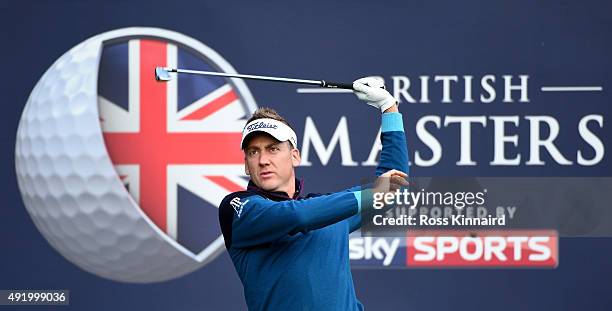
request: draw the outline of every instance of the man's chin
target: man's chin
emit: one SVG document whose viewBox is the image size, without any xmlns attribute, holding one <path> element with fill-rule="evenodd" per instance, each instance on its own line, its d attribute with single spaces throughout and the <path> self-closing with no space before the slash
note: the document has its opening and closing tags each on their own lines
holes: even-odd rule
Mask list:
<svg viewBox="0 0 612 311">
<path fill-rule="evenodd" d="M 262 185 L 264 186 L 260 187 L 262 189 L 269 192 L 279 191 L 279 187 L 274 185 L 268 185 L 270 186 Z"/>
<path fill-rule="evenodd" d="M 260 181 L 258 187 L 266 191 L 272 192 L 273 191 L 278 191 L 279 186 L 278 183 L 275 182 L 271 180 L 267 180 L 269 181 Z"/>
</svg>

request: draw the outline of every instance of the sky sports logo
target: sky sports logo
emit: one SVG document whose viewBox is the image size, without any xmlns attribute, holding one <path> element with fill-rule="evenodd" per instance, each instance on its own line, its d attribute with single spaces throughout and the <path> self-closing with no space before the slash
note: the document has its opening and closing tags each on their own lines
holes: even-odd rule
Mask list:
<svg viewBox="0 0 612 311">
<path fill-rule="evenodd" d="M 484 230 L 480 231 L 411 231 L 406 238 L 390 238 L 352 237 L 349 242 L 351 263 L 353 268 L 373 268 L 377 267 L 400 268 L 517 268 L 525 267 L 534 268 L 556 268 L 558 264 L 558 233 L 553 230 Z"/>
</svg>

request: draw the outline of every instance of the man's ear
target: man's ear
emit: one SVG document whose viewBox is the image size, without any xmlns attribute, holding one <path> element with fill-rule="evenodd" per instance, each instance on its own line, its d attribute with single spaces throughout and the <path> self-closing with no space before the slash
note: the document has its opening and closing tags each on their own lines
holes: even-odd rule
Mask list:
<svg viewBox="0 0 612 311">
<path fill-rule="evenodd" d="M 292 159 L 292 163 L 294 167 L 296 167 L 300 165 L 301 161 L 301 157 L 300 152 L 297 148 L 293 148 L 291 151 Z"/>
<path fill-rule="evenodd" d="M 245 168 L 245 173 L 248 177 L 250 174 L 248 167 L 246 163 L 246 162 L 245 160 L 244 170 Z"/>
</svg>

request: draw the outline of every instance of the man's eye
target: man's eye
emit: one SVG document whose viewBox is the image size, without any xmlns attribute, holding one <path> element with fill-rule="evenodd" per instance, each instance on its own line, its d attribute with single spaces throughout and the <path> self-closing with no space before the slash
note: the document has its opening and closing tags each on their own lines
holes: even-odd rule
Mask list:
<svg viewBox="0 0 612 311">
<path fill-rule="evenodd" d="M 270 150 L 273 152 L 277 152 L 281 149 L 277 146 L 273 146 L 269 148 L 271 149 Z"/>
<path fill-rule="evenodd" d="M 251 150 L 247 152 L 247 155 L 250 156 L 255 156 L 257 154 L 257 150 Z"/>
</svg>

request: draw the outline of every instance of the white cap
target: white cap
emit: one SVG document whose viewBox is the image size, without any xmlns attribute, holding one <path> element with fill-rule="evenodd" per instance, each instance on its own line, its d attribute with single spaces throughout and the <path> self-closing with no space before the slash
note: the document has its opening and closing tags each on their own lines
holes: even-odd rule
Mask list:
<svg viewBox="0 0 612 311">
<path fill-rule="evenodd" d="M 279 141 L 283 142 L 288 141 L 292 144 L 294 148 L 297 148 L 297 137 L 294 131 L 287 125 L 280 121 L 274 119 L 266 118 L 258 119 L 252 121 L 245 126 L 243 130 L 241 142 L 241 149 L 244 149 L 243 143 L 248 135 L 255 132 L 264 132 L 269 134 Z"/>
</svg>

